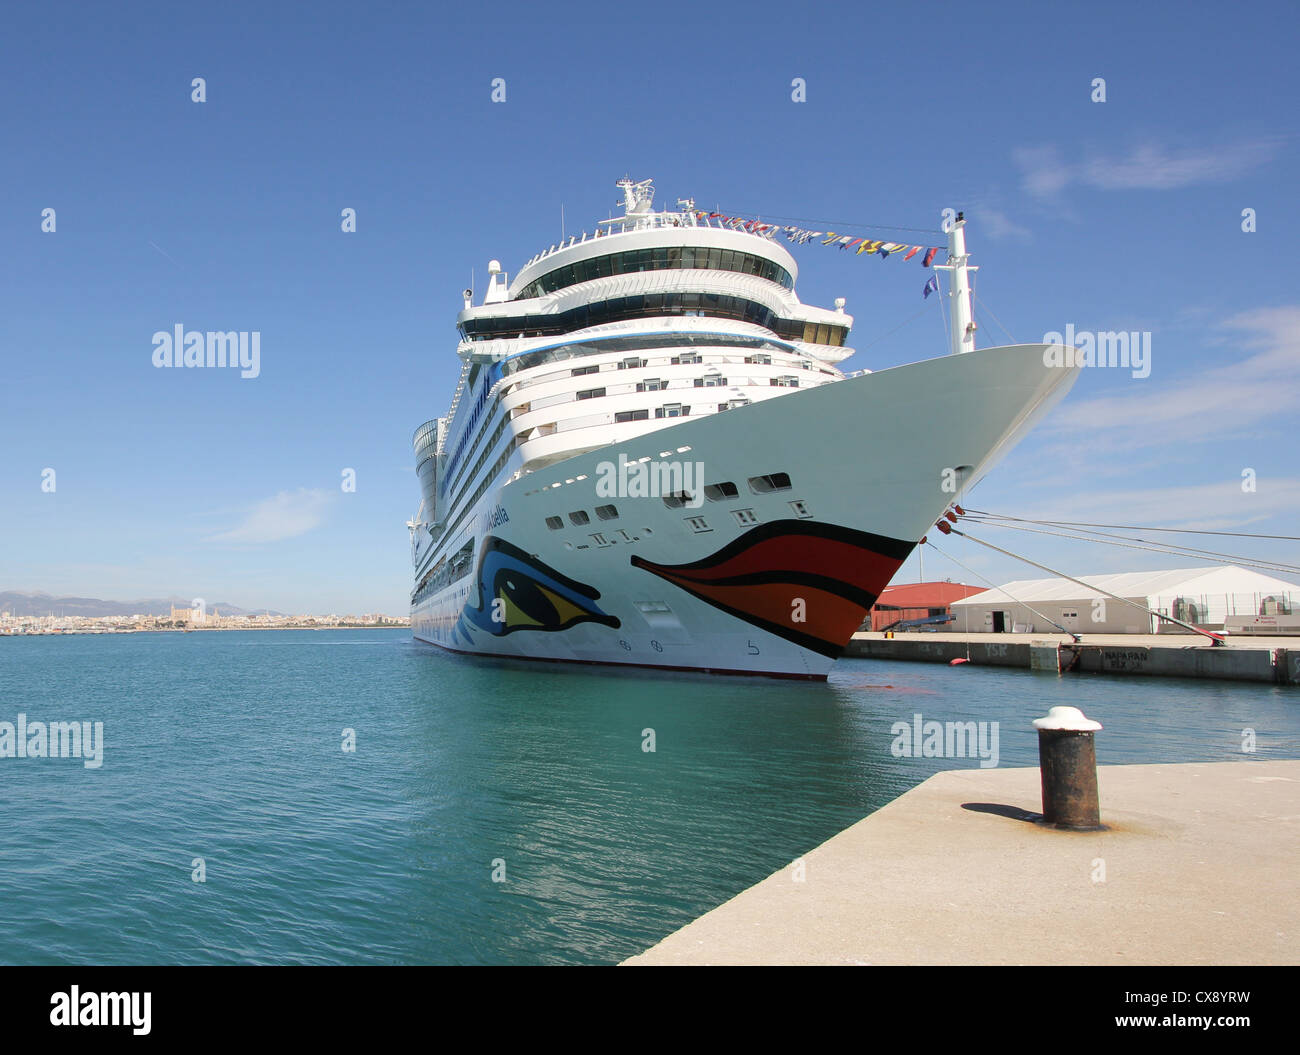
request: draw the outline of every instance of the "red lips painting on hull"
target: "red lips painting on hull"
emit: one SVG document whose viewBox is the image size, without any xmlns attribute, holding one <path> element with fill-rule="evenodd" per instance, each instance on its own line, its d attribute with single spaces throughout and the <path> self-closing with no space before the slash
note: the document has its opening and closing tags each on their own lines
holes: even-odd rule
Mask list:
<svg viewBox="0 0 1300 1055">
<path fill-rule="evenodd" d="M 630 563 L 675 585 L 703 601 L 746 622 L 827 657 L 838 658 L 878 597 L 916 543 L 833 525 L 801 520 L 782 520 L 758 526 L 706 558 L 682 565 L 660 565 L 632 555 Z"/>
</svg>

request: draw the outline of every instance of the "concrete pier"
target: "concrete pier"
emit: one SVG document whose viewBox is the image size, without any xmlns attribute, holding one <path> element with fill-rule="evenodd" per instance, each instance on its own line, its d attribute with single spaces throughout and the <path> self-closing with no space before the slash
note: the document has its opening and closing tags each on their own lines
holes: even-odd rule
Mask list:
<svg viewBox="0 0 1300 1055">
<path fill-rule="evenodd" d="M 1098 769 L 1103 832 L 1064 832 L 1035 823 L 1040 803 L 1039 769 L 961 770 L 940 773 L 771 876 L 626 962 L 630 964 L 1073 964 L 1212 965 L 1300 964 L 1300 760 L 1108 767 Z"/>
<path fill-rule="evenodd" d="M 890 638 L 879 632 L 860 632 L 852 639 L 845 656 L 947 663 L 956 658 L 969 658 L 972 665 L 1006 666 L 1055 673 L 1076 672 L 1219 679 L 1300 685 L 1300 638 L 1239 638 L 1219 647 L 1202 637 L 1188 634 L 1139 635 L 1083 635 L 1084 640 L 1076 645 L 1068 635 L 963 633 L 904 633 Z"/>
</svg>

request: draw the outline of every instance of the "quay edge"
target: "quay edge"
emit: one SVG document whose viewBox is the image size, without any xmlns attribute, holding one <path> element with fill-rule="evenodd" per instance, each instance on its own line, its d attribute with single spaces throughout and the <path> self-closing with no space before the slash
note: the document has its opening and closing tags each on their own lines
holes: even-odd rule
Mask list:
<svg viewBox="0 0 1300 1055">
<path fill-rule="evenodd" d="M 752 965 L 1276 965 L 1300 963 L 1300 906 L 1295 896 L 1294 863 L 1300 853 L 1300 817 L 1294 808 L 1300 760 L 1102 766 L 1097 769 L 1104 831 L 1064 832 L 1036 823 L 1041 796 L 1039 768 L 953 770 L 937 774 L 757 884 L 668 936 L 625 965 L 747 964 Z"/>
<path fill-rule="evenodd" d="M 1300 686 L 1300 639 L 1259 638 L 1232 641 L 1223 646 L 1212 646 L 1188 635 L 1090 635 L 1077 645 L 1065 635 L 926 633 L 887 637 L 881 633 L 856 633 L 845 652 L 844 657 L 949 663 L 954 659 L 969 659 L 971 665 L 1009 667 L 1053 673 L 1090 673 L 1230 680 Z"/>
</svg>

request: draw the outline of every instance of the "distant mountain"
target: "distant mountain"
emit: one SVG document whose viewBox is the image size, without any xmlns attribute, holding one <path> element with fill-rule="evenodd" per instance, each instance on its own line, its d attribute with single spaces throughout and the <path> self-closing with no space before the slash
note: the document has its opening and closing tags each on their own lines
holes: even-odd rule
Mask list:
<svg viewBox="0 0 1300 1055">
<path fill-rule="evenodd" d="M 122 602 L 71 596 L 56 597 L 45 593 L 28 593 L 13 591 L 0 591 L 0 613 L 7 612 L 16 617 L 30 617 L 52 615 L 89 617 L 145 615 L 164 616 L 169 614 L 172 607 L 189 609 L 193 603 L 193 598 L 176 597 Z M 217 610 L 221 615 L 282 615 L 278 611 L 264 609 L 246 610 L 227 603 L 205 603 L 207 611 Z"/>
</svg>

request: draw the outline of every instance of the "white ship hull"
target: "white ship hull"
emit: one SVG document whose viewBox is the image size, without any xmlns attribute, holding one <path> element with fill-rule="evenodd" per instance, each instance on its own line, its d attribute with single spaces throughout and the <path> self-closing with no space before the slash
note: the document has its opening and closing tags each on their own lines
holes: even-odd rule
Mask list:
<svg viewBox="0 0 1300 1055">
<path fill-rule="evenodd" d="M 473 571 L 412 606 L 413 636 L 454 652 L 491 656 L 824 679 L 880 593 L 922 536 L 971 483 L 979 479 L 1071 387 L 1079 369 L 1046 366 L 1043 345 L 1017 345 L 934 359 L 794 392 L 723 413 L 694 418 L 565 460 L 487 491 L 442 553 L 473 539 Z M 600 495 L 601 464 L 618 464 L 620 456 L 702 463 L 703 482 L 736 481 L 740 493 L 733 499 L 671 509 L 660 496 Z M 789 489 L 754 494 L 745 481 L 782 472 L 790 477 Z M 615 505 L 618 518 L 574 525 L 567 514 Z M 553 531 L 545 521 L 558 515 L 565 526 Z"/>
</svg>

